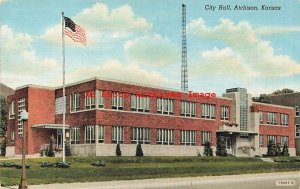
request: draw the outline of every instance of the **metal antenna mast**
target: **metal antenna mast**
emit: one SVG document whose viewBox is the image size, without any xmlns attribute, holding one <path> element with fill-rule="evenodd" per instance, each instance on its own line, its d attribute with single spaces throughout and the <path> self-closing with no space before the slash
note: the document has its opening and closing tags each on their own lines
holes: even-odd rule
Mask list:
<svg viewBox="0 0 300 189">
<path fill-rule="evenodd" d="M 182 4 L 182 55 L 181 72 L 181 90 L 184 91 L 188 91 L 188 80 L 187 63 L 187 48 L 186 31 L 186 5 Z"/>
</svg>

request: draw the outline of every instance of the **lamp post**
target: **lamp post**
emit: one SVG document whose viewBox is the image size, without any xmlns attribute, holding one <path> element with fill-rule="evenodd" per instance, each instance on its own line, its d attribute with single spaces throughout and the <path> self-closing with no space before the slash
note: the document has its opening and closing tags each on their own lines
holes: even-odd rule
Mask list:
<svg viewBox="0 0 300 189">
<path fill-rule="evenodd" d="M 22 122 L 23 128 L 22 145 L 22 171 L 21 180 L 19 185 L 19 189 L 27 189 L 27 183 L 26 172 L 26 168 L 25 151 L 25 129 L 24 122 L 28 120 L 28 113 L 24 108 L 20 114 L 20 118 Z"/>
</svg>

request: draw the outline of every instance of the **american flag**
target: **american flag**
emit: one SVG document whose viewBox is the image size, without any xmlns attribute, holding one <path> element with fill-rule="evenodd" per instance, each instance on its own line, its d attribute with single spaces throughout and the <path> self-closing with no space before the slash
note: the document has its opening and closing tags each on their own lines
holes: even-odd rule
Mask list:
<svg viewBox="0 0 300 189">
<path fill-rule="evenodd" d="M 87 41 L 85 31 L 83 28 L 73 22 L 70 18 L 66 17 L 64 17 L 65 23 L 64 33 L 72 39 L 73 41 L 82 43 L 82 44 L 86 45 Z"/>
</svg>

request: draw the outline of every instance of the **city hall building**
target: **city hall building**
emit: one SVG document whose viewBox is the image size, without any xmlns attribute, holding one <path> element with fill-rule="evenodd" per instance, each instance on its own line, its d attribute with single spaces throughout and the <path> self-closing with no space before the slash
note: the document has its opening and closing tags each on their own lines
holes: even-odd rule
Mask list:
<svg viewBox="0 0 300 189">
<path fill-rule="evenodd" d="M 66 85 L 66 139 L 70 142 L 73 155 L 115 156 L 116 143 L 119 143 L 123 156 L 134 156 L 137 144 L 142 142 L 142 148 L 145 156 L 196 156 L 199 152 L 202 156 L 204 148 L 203 144 L 207 141 L 211 142 L 215 154 L 217 138 L 223 135 L 228 153 L 237 156 L 250 156 L 266 154 L 268 141 L 272 140 L 282 145 L 288 144 L 290 155 L 295 155 L 294 109 L 290 107 L 259 103 L 254 103 L 245 88 L 234 88 L 226 90 L 222 97 L 218 97 L 213 93 L 182 92 L 170 89 L 119 81 L 93 78 L 86 80 Z M 27 85 L 16 89 L 15 94 L 8 96 L 7 101 L 8 112 L 7 123 L 7 156 L 17 156 L 21 154 L 21 144 L 24 126 L 25 127 L 26 153 L 30 155 L 38 155 L 43 148 L 49 144 L 49 138 L 54 135 L 56 147 L 61 148 L 63 138 L 62 134 L 63 92 L 62 87 L 52 88 L 33 85 Z M 20 113 L 24 108 L 29 114 L 29 119 L 23 123 L 20 119 Z"/>
</svg>

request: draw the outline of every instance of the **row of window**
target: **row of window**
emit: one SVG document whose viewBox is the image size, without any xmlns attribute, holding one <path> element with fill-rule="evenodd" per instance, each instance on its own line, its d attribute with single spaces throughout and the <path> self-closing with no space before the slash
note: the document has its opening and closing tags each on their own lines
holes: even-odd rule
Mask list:
<svg viewBox="0 0 300 189">
<path fill-rule="evenodd" d="M 276 125 L 278 124 L 277 119 L 277 113 L 273 112 L 267 112 L 267 124 Z M 289 115 L 287 114 L 280 113 L 280 125 L 284 126 L 288 126 L 289 122 Z M 264 123 L 263 118 L 263 112 L 259 111 L 259 121 L 262 125 Z"/>
<path fill-rule="evenodd" d="M 84 127 L 85 131 L 85 143 L 95 143 L 97 139 L 99 143 L 104 143 L 104 126 L 98 125 L 93 125 Z M 131 143 L 137 144 L 135 143 L 150 144 L 150 129 L 146 128 L 132 127 L 131 130 Z M 156 136 L 157 144 L 168 145 L 174 145 L 174 139 L 175 135 L 173 129 L 157 129 L 157 134 Z M 180 130 L 180 145 L 196 145 L 196 131 L 190 130 Z M 124 127 L 116 126 L 112 126 L 112 143 L 124 143 Z M 80 127 L 74 127 L 70 129 L 71 139 L 71 144 L 80 144 Z M 202 139 L 202 143 L 211 142 L 211 132 L 207 131 L 201 131 Z M 96 130 L 98 130 L 98 137 L 96 140 L 95 136 Z"/>
<path fill-rule="evenodd" d="M 267 146 L 271 141 L 276 144 L 277 144 L 277 141 L 280 140 L 280 144 L 279 142 L 280 145 L 285 145 L 289 146 L 289 137 L 287 136 L 279 136 L 271 135 L 267 135 L 267 142 Z M 259 138 L 259 145 L 262 146 L 263 146 L 264 142 L 263 142 L 265 137 L 266 137 L 265 135 L 260 135 Z"/>
</svg>

